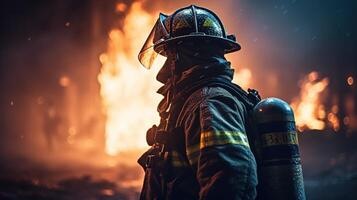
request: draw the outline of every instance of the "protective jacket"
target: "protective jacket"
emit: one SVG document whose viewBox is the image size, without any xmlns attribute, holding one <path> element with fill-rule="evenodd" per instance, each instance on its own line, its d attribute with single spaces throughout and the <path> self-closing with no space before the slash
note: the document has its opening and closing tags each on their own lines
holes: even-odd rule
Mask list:
<svg viewBox="0 0 357 200">
<path fill-rule="evenodd" d="M 168 121 L 171 132 L 168 141 L 167 155 L 165 171 L 164 199 L 228 199 L 232 200 L 241 199 L 255 199 L 256 195 L 257 177 L 256 163 L 248 139 L 250 133 L 248 112 L 251 106 L 246 93 L 238 86 L 232 83 L 233 72 L 230 68 L 229 62 L 223 61 L 208 64 L 204 66 L 196 66 L 184 72 L 182 77 L 177 83 L 175 93 L 177 98 L 173 98 L 171 104 L 171 117 Z M 156 199 L 152 194 L 155 189 L 151 188 L 148 182 L 144 183 L 141 199 Z M 148 153 L 138 160 L 142 165 Z"/>
</svg>

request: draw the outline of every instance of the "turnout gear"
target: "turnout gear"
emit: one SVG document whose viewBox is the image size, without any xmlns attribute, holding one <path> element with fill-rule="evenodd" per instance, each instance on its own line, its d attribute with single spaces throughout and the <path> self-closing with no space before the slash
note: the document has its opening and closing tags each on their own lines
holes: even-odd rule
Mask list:
<svg viewBox="0 0 357 200">
<path fill-rule="evenodd" d="M 302 170 L 299 152 L 298 141 L 293 111 L 287 103 L 277 98 L 268 98 L 263 100 L 255 106 L 253 114 L 257 135 L 256 156 L 258 164 L 259 180 L 259 195 L 261 199 L 272 200 L 279 200 L 292 199 L 303 200 L 305 197 Z"/>
<path fill-rule="evenodd" d="M 184 76 L 175 84 L 175 94 L 171 102 L 170 115 L 166 131 L 160 131 L 160 126 L 154 127 L 148 131 L 148 142 L 155 145 L 146 153 L 150 154 L 157 149 L 157 143 L 164 143 L 166 151 L 161 158 L 158 152 L 159 162 L 162 166 L 154 168 L 163 170 L 154 175 L 152 166 L 147 165 L 148 155 L 144 154 L 139 160 L 142 166 L 146 167 L 146 175 L 144 186 L 141 195 L 141 199 L 215 199 L 219 198 L 228 199 L 254 199 L 256 195 L 257 176 L 255 160 L 249 146 L 248 137 L 250 133 L 248 113 L 254 106 L 253 99 L 258 99 L 251 92 L 250 96 L 238 86 L 232 83 L 233 71 L 230 67 L 229 62 L 218 61 L 188 69 L 183 72 Z M 166 178 L 162 184 L 162 177 Z"/>
<path fill-rule="evenodd" d="M 182 8 L 178 10 L 169 16 L 161 13 L 154 27 L 150 33 L 138 56 L 139 60 L 144 67 L 151 68 L 154 64 L 158 54 L 167 57 L 168 46 L 175 46 L 185 41 L 192 40 L 199 41 L 203 43 L 213 43 L 221 47 L 225 53 L 230 53 L 241 49 L 240 45 L 237 43 L 234 35 L 228 35 L 221 21 L 215 13 L 205 8 L 192 5 L 191 6 Z"/>
<path fill-rule="evenodd" d="M 280 147 L 284 152 L 276 154 L 276 150 L 271 151 L 265 146 L 261 146 L 265 136 L 261 129 L 253 124 L 251 114 L 256 104 L 255 117 L 269 119 L 271 112 L 260 112 L 260 106 L 266 104 L 258 104 L 260 97 L 255 90 L 248 90 L 248 93 L 232 82 L 234 72 L 224 54 L 240 50 L 240 46 L 233 35 L 227 35 L 221 21 L 213 12 L 207 9 L 195 6 L 190 6 L 178 10 L 170 16 L 161 14 L 139 54 L 139 60 L 145 68 L 152 68 L 158 55 L 168 57 L 157 76 L 157 80 L 164 84 L 157 92 L 165 97 L 159 104 L 157 109 L 161 118 L 160 124 L 149 129 L 147 133 L 147 141 L 151 148 L 140 157 L 138 161 L 145 171 L 145 177 L 140 199 L 172 200 L 191 199 L 255 199 L 257 195 L 256 188 L 258 184 L 256 156 L 260 165 L 259 171 L 263 178 L 258 187 L 259 191 L 268 192 L 264 187 L 269 184 L 276 194 L 283 188 L 267 179 L 265 175 L 276 175 L 280 169 L 287 175 L 301 171 L 297 165 L 281 166 L 269 158 L 279 158 L 287 149 L 293 149 L 284 144 Z M 267 162 L 272 163 L 272 168 L 264 166 Z M 280 181 L 282 176 L 277 175 L 277 179 L 270 179 Z M 259 193 L 258 198 L 265 199 Z M 254 130 L 258 131 L 259 135 L 255 134 Z M 273 157 L 264 157 L 269 154 Z M 300 178 L 299 174 L 294 178 Z M 301 189 L 300 184 L 297 189 Z"/>
</svg>

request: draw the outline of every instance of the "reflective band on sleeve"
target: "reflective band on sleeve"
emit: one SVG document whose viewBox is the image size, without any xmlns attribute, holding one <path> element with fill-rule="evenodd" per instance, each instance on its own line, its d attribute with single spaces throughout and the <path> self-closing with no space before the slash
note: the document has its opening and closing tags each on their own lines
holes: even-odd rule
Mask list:
<svg viewBox="0 0 357 200">
<path fill-rule="evenodd" d="M 193 165 L 197 163 L 200 153 L 200 144 L 195 144 L 197 145 L 192 145 L 186 148 L 186 151 L 187 157 L 191 165 Z"/>
<path fill-rule="evenodd" d="M 209 131 L 207 132 L 201 132 L 200 145 L 200 149 L 202 149 L 208 147 L 217 145 L 232 144 L 238 144 L 242 145 L 247 146 L 249 147 L 249 143 L 246 134 L 241 132 L 237 132 L 219 131 Z"/>
<path fill-rule="evenodd" d="M 188 161 L 183 158 L 182 157 L 178 152 L 174 151 L 172 151 L 171 154 L 171 161 L 173 166 L 179 168 L 183 167 L 187 167 L 189 166 L 187 162 Z"/>
<path fill-rule="evenodd" d="M 200 154 L 200 150 L 203 149 L 207 147 L 219 145 L 233 144 L 237 144 L 249 147 L 249 143 L 246 134 L 241 132 L 218 131 L 209 131 L 207 132 L 201 132 L 200 136 L 200 144 L 193 145 L 187 146 L 186 151 L 187 157 L 191 165 L 193 165 L 197 163 Z"/>
<path fill-rule="evenodd" d="M 265 147 L 279 145 L 295 144 L 296 146 L 298 143 L 297 131 L 291 131 L 289 132 L 276 132 L 263 134 L 261 137 L 262 141 L 262 146 Z"/>
</svg>

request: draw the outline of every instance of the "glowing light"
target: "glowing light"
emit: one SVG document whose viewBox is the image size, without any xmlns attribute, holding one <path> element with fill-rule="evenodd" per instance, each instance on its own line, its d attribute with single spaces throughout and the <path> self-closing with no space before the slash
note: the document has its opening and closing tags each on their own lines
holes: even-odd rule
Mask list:
<svg viewBox="0 0 357 200">
<path fill-rule="evenodd" d="M 347 79 L 347 84 L 351 86 L 354 84 L 354 80 L 352 76 L 349 76 Z"/>
<path fill-rule="evenodd" d="M 116 155 L 120 152 L 134 150 L 147 147 L 145 139 L 146 130 L 154 123 L 159 122 L 159 118 L 156 111 L 156 107 L 161 98 L 156 92 L 160 85 L 155 79 L 156 74 L 159 68 L 155 68 L 148 71 L 141 66 L 137 59 L 138 52 L 145 41 L 157 18 L 157 15 L 152 15 L 144 11 L 140 2 L 134 2 L 128 10 L 128 13 L 125 17 L 122 29 L 115 29 L 109 32 L 108 47 L 106 53 L 101 54 L 99 58 L 102 66 L 98 79 L 100 86 L 100 92 L 106 116 L 106 152 L 110 155 Z"/>
<path fill-rule="evenodd" d="M 114 195 L 114 191 L 111 189 L 104 189 L 100 192 L 104 195 L 107 196 L 113 196 Z"/>
<path fill-rule="evenodd" d="M 324 105 L 319 105 L 318 110 L 318 118 L 320 119 L 324 119 L 326 117 L 326 113 Z"/>
<path fill-rule="evenodd" d="M 351 120 L 350 117 L 346 116 L 345 118 L 344 116 L 343 122 L 346 126 L 349 125 Z"/>
<path fill-rule="evenodd" d="M 69 77 L 65 76 L 61 76 L 63 77 L 60 77 L 59 81 L 59 85 L 61 85 L 63 87 L 68 87 L 70 85 L 70 81 Z"/>
<path fill-rule="evenodd" d="M 31 182 L 35 185 L 36 185 L 36 186 L 40 184 L 40 183 L 39 179 L 35 178 L 34 179 L 33 178 Z"/>
<path fill-rule="evenodd" d="M 124 3 L 118 3 L 116 6 L 116 11 L 118 12 L 122 12 L 126 11 L 127 7 L 128 6 Z"/>
<path fill-rule="evenodd" d="M 327 118 L 331 125 L 334 131 L 338 131 L 340 126 L 339 124 L 339 120 L 336 114 L 332 112 L 330 113 L 329 113 Z"/>
<path fill-rule="evenodd" d="M 337 114 L 339 110 L 338 106 L 337 105 L 333 105 L 332 108 L 332 113 Z"/>
<path fill-rule="evenodd" d="M 296 98 L 291 102 L 291 106 L 294 110 L 296 119 L 296 124 L 299 130 L 301 131 L 305 129 L 310 129 L 321 130 L 325 128 L 325 124 L 324 120 L 326 113 L 325 109 L 323 105 L 320 101 L 320 96 L 327 86 L 329 82 L 328 78 L 319 79 L 319 74 L 314 71 L 308 74 L 301 82 L 301 86 L 300 97 Z"/>
</svg>

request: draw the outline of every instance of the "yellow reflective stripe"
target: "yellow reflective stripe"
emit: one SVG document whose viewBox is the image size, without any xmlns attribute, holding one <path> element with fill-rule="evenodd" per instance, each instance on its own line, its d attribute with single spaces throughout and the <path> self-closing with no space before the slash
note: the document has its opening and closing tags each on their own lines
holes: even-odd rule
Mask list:
<svg viewBox="0 0 357 200">
<path fill-rule="evenodd" d="M 171 154 L 171 162 L 174 167 L 187 167 L 188 165 L 187 161 L 185 161 L 179 153 L 175 151 L 172 151 Z"/>
<path fill-rule="evenodd" d="M 193 164 L 197 163 L 199 155 L 200 149 L 200 144 L 195 144 L 197 145 L 192 145 L 186 148 L 186 154 L 189 161 L 191 165 L 195 165 Z"/>
<path fill-rule="evenodd" d="M 211 146 L 229 144 L 238 144 L 242 145 L 247 146 L 249 147 L 249 143 L 246 134 L 241 132 L 218 131 L 209 131 L 207 132 L 202 132 L 201 134 L 200 145 L 200 149 Z"/>
<path fill-rule="evenodd" d="M 190 164 L 193 165 L 197 163 L 200 154 L 200 150 L 206 147 L 218 145 L 231 144 L 238 144 L 243 145 L 249 147 L 249 143 L 246 134 L 241 132 L 221 131 L 210 131 L 206 132 L 201 132 L 201 137 L 200 142 L 199 144 L 187 146 L 186 151 L 187 157 L 189 161 Z"/>
<path fill-rule="evenodd" d="M 265 147 L 277 145 L 286 145 L 290 144 L 297 145 L 298 143 L 297 131 L 291 131 L 289 132 L 275 132 L 263 134 L 261 137 L 262 141 L 262 146 Z"/>
<path fill-rule="evenodd" d="M 200 150 L 200 145 L 198 144 L 194 145 L 192 145 L 186 148 L 186 151 L 187 155 L 191 155 L 191 154 L 195 153 Z"/>
</svg>

